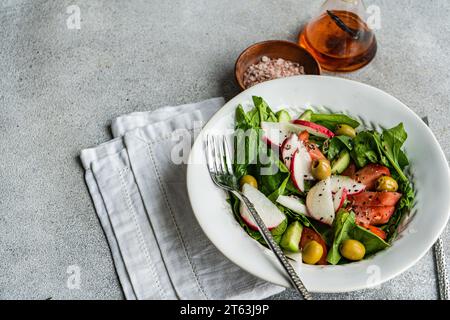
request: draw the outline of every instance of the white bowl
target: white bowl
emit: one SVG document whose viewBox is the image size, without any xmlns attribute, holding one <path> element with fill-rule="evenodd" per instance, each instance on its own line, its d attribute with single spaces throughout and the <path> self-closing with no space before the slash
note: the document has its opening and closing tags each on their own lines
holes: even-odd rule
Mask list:
<svg viewBox="0 0 450 320">
<path fill-rule="evenodd" d="M 229 205 L 226 201 L 226 194 L 215 186 L 211 180 L 205 164 L 203 145 L 203 135 L 206 130 L 222 130 L 234 127 L 234 117 L 236 106 L 240 103 L 247 107 L 251 107 L 251 97 L 254 95 L 263 97 L 274 111 L 287 106 L 294 113 L 299 113 L 308 106 L 323 106 L 334 112 L 343 112 L 364 120 L 367 125 L 372 123 L 384 127 L 391 127 L 403 122 L 408 135 L 405 150 L 410 160 L 411 176 L 417 192 L 414 214 L 398 238 L 391 247 L 366 260 L 345 265 L 331 266 L 319 266 L 297 265 L 297 271 L 309 290 L 315 292 L 344 292 L 376 286 L 400 274 L 415 264 L 432 246 L 446 225 L 450 210 L 450 184 L 449 169 L 445 156 L 432 132 L 419 117 L 399 100 L 380 90 L 364 84 L 339 78 L 320 76 L 299 76 L 266 82 L 253 87 L 241 93 L 231 100 L 212 117 L 198 137 L 191 151 L 187 174 L 187 186 L 192 208 L 201 227 L 212 242 L 226 257 L 245 270 L 267 281 L 287 287 L 291 286 L 284 271 L 270 251 L 248 236 L 235 219 Z"/>
</svg>

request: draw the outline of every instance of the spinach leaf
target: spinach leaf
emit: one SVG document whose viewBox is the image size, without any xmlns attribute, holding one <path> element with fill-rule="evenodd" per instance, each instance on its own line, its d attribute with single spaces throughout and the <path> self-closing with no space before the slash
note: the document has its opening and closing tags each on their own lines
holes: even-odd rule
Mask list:
<svg viewBox="0 0 450 320">
<path fill-rule="evenodd" d="M 403 194 L 398 204 L 395 212 L 386 225 L 381 228 L 387 233 L 387 237 L 386 242 L 391 243 L 397 236 L 398 232 L 398 228 L 405 215 L 409 213 L 414 203 L 415 197 L 414 190 L 410 182 L 400 182 L 398 191 Z"/>
<path fill-rule="evenodd" d="M 374 133 L 371 131 L 363 131 L 358 134 L 353 140 L 353 148 L 351 152 L 352 159 L 359 168 L 363 167 L 369 163 L 378 163 L 379 159 L 378 145 L 374 138 Z"/>
<path fill-rule="evenodd" d="M 332 138 L 338 141 L 343 145 L 350 151 L 353 149 L 353 139 L 350 137 L 342 135 L 339 135 Z"/>
<path fill-rule="evenodd" d="M 347 148 L 350 152 L 353 148 L 353 145 L 352 138 L 351 138 L 347 136 L 339 135 L 329 139 L 327 144 L 324 144 L 324 146 L 322 150 L 325 154 L 329 160 L 331 160 L 335 158 L 344 148 Z"/>
<path fill-rule="evenodd" d="M 241 105 L 239 105 L 236 110 L 235 115 L 235 128 L 236 130 L 234 134 L 234 170 L 238 179 L 252 171 L 254 171 L 253 165 L 257 164 L 257 161 L 259 149 L 260 136 L 262 135 L 262 131 L 259 127 L 260 123 L 257 107 L 246 113 Z"/>
<path fill-rule="evenodd" d="M 332 228 L 316 220 L 312 219 L 310 221 L 311 226 L 310 227 L 320 235 L 325 242 L 328 247 L 331 247 L 333 240 L 334 236 Z"/>
<path fill-rule="evenodd" d="M 388 129 L 383 130 L 382 134 L 379 140 L 377 137 L 376 140 L 380 148 L 380 149 L 391 165 L 396 171 L 402 181 L 408 181 L 408 178 L 404 175 L 403 170 L 409 163 L 409 162 L 405 154 L 401 149 L 403 145 L 407 138 L 407 134 L 404 128 L 403 123 L 401 123 L 395 127 Z"/>
<path fill-rule="evenodd" d="M 334 130 L 338 124 L 346 124 L 354 128 L 357 128 L 360 124 L 359 122 L 352 118 L 346 115 L 342 114 L 327 114 L 313 113 L 311 116 L 310 121 L 324 126 L 331 130 Z"/>
<path fill-rule="evenodd" d="M 269 154 L 268 158 L 270 161 L 270 163 L 261 166 L 258 174 L 260 178 L 260 189 L 271 201 L 275 203 L 279 195 L 285 195 L 287 186 L 291 181 L 290 176 L 290 172 L 286 166 L 279 158 L 276 153 L 269 148 L 268 150 Z M 262 169 L 264 169 L 264 174 L 262 174 Z M 273 170 L 273 173 L 270 172 Z"/>
<path fill-rule="evenodd" d="M 262 130 L 253 128 L 250 128 L 246 130 L 240 128 L 235 131 L 234 136 L 234 168 L 235 174 L 238 179 L 244 175 L 249 173 L 249 171 L 254 171 L 251 167 L 258 164 L 260 149 L 262 147 L 262 143 L 260 137 L 262 134 Z"/>
<path fill-rule="evenodd" d="M 290 179 L 287 184 L 285 190 L 290 194 L 301 196 L 305 195 L 303 194 L 305 193 L 300 192 L 297 187 L 296 188 L 292 181 L 291 179 Z M 306 187 L 306 182 L 308 182 L 309 181 L 305 181 L 305 191 L 308 190 L 310 189 Z"/>
<path fill-rule="evenodd" d="M 279 121 L 278 120 L 275 113 L 271 110 L 267 103 L 260 97 L 253 96 L 252 98 L 254 106 L 250 111 L 246 112 L 242 106 L 243 105 L 238 105 L 235 114 L 235 129 L 241 129 L 246 130 L 252 128 L 259 128 L 262 121 L 275 122 Z"/>
<path fill-rule="evenodd" d="M 390 245 L 373 233 L 366 229 L 356 224 L 349 233 L 350 237 L 361 242 L 365 246 L 366 252 L 365 257 L 372 255 L 390 246 Z"/>
<path fill-rule="evenodd" d="M 281 184 L 280 184 L 278 188 L 276 189 L 268 196 L 269 200 L 270 200 L 275 203 L 278 198 L 280 195 L 284 195 L 286 187 L 286 186 L 290 179 L 290 174 L 288 174 Z"/>
<path fill-rule="evenodd" d="M 319 148 L 323 148 L 326 143 L 327 143 L 329 142 L 326 142 L 330 140 L 319 137 L 310 135 L 309 140 L 309 142 L 316 144 Z"/>
<path fill-rule="evenodd" d="M 275 191 L 286 178 L 289 172 L 285 165 L 280 161 L 278 157 L 274 158 L 272 150 L 268 148 L 266 143 L 262 141 L 263 131 L 260 127 L 262 121 L 279 121 L 276 115 L 271 109 L 265 101 L 260 97 L 252 96 L 254 107 L 246 113 L 241 104 L 237 108 L 235 114 L 234 155 L 234 167 L 235 173 L 238 179 L 247 174 L 253 175 L 266 188 L 262 190 L 267 196 Z M 268 175 L 272 169 L 276 169 L 270 178 Z M 265 169 L 265 174 L 261 174 L 262 169 Z"/>
<path fill-rule="evenodd" d="M 378 162 L 384 166 L 392 168 L 391 164 L 387 158 L 385 156 L 382 149 L 381 139 L 381 135 L 378 132 L 374 131 L 373 133 L 372 131 L 373 139 L 373 140 L 375 143 L 376 150 L 378 154 L 379 158 Z"/>
<path fill-rule="evenodd" d="M 269 154 L 265 160 L 269 160 L 268 164 L 260 165 L 258 174 L 260 177 L 260 191 L 264 193 L 271 200 L 275 202 L 279 195 L 284 193 L 286 186 L 289 181 L 290 173 L 286 166 L 281 161 L 273 151 L 270 148 L 261 152 L 267 151 Z"/>
<path fill-rule="evenodd" d="M 266 195 L 267 196 L 269 196 L 277 191 L 281 188 L 282 188 L 283 193 L 287 183 L 287 178 L 289 178 L 289 174 L 284 173 L 280 171 L 279 172 L 273 175 L 269 175 L 265 174 L 260 176 L 261 183 L 260 186 L 260 191 Z M 285 182 L 284 186 L 282 184 Z"/>
<path fill-rule="evenodd" d="M 358 240 L 365 246 L 366 252 L 365 258 L 390 246 L 389 244 L 368 230 L 356 224 L 355 216 L 353 212 L 348 212 L 344 210 L 340 210 L 336 216 L 333 226 L 334 236 L 333 243 L 327 257 L 327 261 L 332 264 L 338 264 L 341 259 L 341 255 L 339 249 L 343 241 L 350 239 Z"/>
<path fill-rule="evenodd" d="M 260 122 L 262 121 L 260 117 L 260 114 L 258 109 L 254 108 L 253 110 L 249 111 L 248 115 L 250 119 L 251 126 L 254 128 L 256 128 L 260 127 Z"/>
<path fill-rule="evenodd" d="M 303 226 L 309 227 L 311 226 L 311 222 L 309 220 L 304 214 L 300 214 L 293 211 L 283 206 L 279 205 L 278 206 L 286 215 L 290 221 L 297 221 L 301 222 Z"/>
<path fill-rule="evenodd" d="M 288 221 L 286 218 L 282 223 L 275 228 L 270 231 L 276 243 L 280 244 L 279 243 L 281 240 L 283 234 L 286 230 L 288 225 Z M 266 244 L 264 239 L 262 239 L 262 242 L 260 241 L 261 243 L 265 245 Z M 262 238 L 262 236 L 260 237 Z"/>
<path fill-rule="evenodd" d="M 296 213 L 289 209 L 280 205 L 278 205 L 279 208 L 288 218 L 290 224 L 293 221 L 299 221 L 303 226 L 311 228 L 322 237 L 328 246 L 331 245 L 332 241 L 331 229 L 327 226 L 321 223 L 314 220 L 310 220 L 308 217 L 303 214 Z"/>
<path fill-rule="evenodd" d="M 238 106 L 235 113 L 235 127 L 236 131 L 234 135 L 234 142 L 235 160 L 234 167 L 236 175 L 238 179 L 244 175 L 252 172 L 256 172 L 261 165 L 262 160 L 267 159 L 268 153 L 266 144 L 261 139 L 263 132 L 260 127 L 261 121 L 276 121 L 278 120 L 275 113 L 270 108 L 264 100 L 260 97 L 253 96 L 254 108 L 247 112 L 246 113 L 242 105 Z"/>
<path fill-rule="evenodd" d="M 246 112 L 244 110 L 242 106 L 243 105 L 238 105 L 238 106 L 235 112 L 235 128 L 244 130 L 248 129 L 252 127 L 252 124 L 250 119 Z"/>
<path fill-rule="evenodd" d="M 239 179 L 245 175 L 247 175 L 249 173 L 248 170 L 248 165 L 244 164 L 235 164 L 234 167 L 234 171 L 237 178 L 238 179 Z"/>
<path fill-rule="evenodd" d="M 333 223 L 334 236 L 332 245 L 328 253 L 327 257 L 327 261 L 332 264 L 336 264 L 341 260 L 341 255 L 339 249 L 340 246 L 343 241 L 350 238 L 349 233 L 355 225 L 355 217 L 348 212 L 341 209 L 337 214 Z"/>
<path fill-rule="evenodd" d="M 290 172 L 286 165 L 278 158 L 276 160 L 276 164 L 280 171 L 284 173 L 290 173 Z"/>
<path fill-rule="evenodd" d="M 387 130 L 383 130 L 382 138 L 383 144 L 387 147 L 384 149 L 392 149 L 389 150 L 402 168 L 403 168 L 409 164 L 409 162 L 406 156 L 402 151 L 401 148 L 404 143 L 407 139 L 407 133 L 404 129 L 403 123 L 400 124 L 392 128 Z"/>
<path fill-rule="evenodd" d="M 407 134 L 402 123 L 390 129 L 384 129 L 381 135 L 379 133 L 372 131 L 364 131 L 359 133 L 353 140 L 354 146 L 351 154 L 354 161 L 358 167 L 362 167 L 371 162 L 374 163 L 380 163 L 395 170 L 401 181 L 408 181 L 408 179 L 403 172 L 403 169 L 410 163 L 401 148 L 407 138 Z"/>
<path fill-rule="evenodd" d="M 258 127 L 260 127 L 260 122 L 266 121 L 269 122 L 278 122 L 278 119 L 276 115 L 271 109 L 263 98 L 255 96 L 253 96 L 252 99 L 259 116 L 259 120 Z"/>
</svg>

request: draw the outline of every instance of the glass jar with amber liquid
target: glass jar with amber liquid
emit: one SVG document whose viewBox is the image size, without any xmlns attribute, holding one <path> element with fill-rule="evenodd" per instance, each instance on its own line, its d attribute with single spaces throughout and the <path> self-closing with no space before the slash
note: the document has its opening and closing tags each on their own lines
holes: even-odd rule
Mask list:
<svg viewBox="0 0 450 320">
<path fill-rule="evenodd" d="M 366 23 L 366 10 L 362 0 L 328 0 L 322 6 L 319 15 L 311 20 L 303 29 L 299 37 L 299 44 L 311 53 L 319 62 L 322 68 L 329 71 L 340 72 L 348 72 L 356 70 L 366 65 L 375 57 L 377 49 L 377 44 L 375 36 L 373 32 Z"/>
</svg>

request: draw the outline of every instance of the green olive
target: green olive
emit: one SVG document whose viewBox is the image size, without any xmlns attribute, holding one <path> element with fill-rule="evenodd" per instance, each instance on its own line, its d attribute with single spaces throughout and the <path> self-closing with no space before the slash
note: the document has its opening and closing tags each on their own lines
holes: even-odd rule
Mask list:
<svg viewBox="0 0 450 320">
<path fill-rule="evenodd" d="M 324 180 L 331 176 L 331 166 L 329 161 L 325 159 L 318 159 L 320 160 L 316 160 L 312 163 L 311 172 L 314 178 L 318 180 Z"/>
<path fill-rule="evenodd" d="M 240 180 L 240 184 L 241 188 L 244 184 L 248 184 L 254 187 L 254 188 L 258 188 L 258 184 L 256 179 L 253 176 L 249 175 L 244 175 Z"/>
<path fill-rule="evenodd" d="M 313 265 L 317 263 L 321 258 L 323 254 L 323 247 L 317 241 L 313 240 L 309 242 L 308 242 L 303 249 L 302 254 L 302 259 L 304 263 Z"/>
<path fill-rule="evenodd" d="M 340 253 L 341 251 L 342 256 L 349 260 L 354 261 L 358 261 L 364 258 L 365 252 L 366 251 L 364 245 L 360 242 L 356 240 L 350 239 L 348 239 L 343 242 L 340 248 Z"/>
<path fill-rule="evenodd" d="M 379 191 L 385 191 L 394 192 L 398 190 L 398 184 L 396 180 L 389 176 L 383 176 L 379 178 L 378 179 L 376 185 L 376 190 Z"/>
<path fill-rule="evenodd" d="M 340 124 L 336 126 L 336 129 L 335 134 L 338 135 L 344 135 L 353 138 L 356 136 L 356 132 L 354 128 L 346 124 Z"/>
</svg>

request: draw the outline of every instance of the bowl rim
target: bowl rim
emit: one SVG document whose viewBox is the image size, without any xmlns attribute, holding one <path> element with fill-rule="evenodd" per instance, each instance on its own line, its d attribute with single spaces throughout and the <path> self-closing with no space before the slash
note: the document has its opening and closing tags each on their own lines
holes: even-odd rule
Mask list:
<svg viewBox="0 0 450 320">
<path fill-rule="evenodd" d="M 353 284 L 340 288 L 335 287 L 331 290 L 321 289 L 316 289 L 311 292 L 335 293 L 348 292 L 369 288 L 380 285 L 403 273 L 417 263 L 431 248 L 445 229 L 450 217 L 450 197 L 442 206 L 446 213 L 440 220 L 441 224 L 436 228 L 434 234 L 429 234 L 425 240 L 426 244 L 421 248 L 421 252 L 414 255 L 414 258 L 408 259 L 408 262 L 397 268 L 375 282 L 371 286 L 360 284 Z M 188 195 L 191 205 L 197 220 L 205 234 L 224 256 L 244 270 L 264 280 L 279 285 L 288 287 L 287 280 L 283 282 L 278 281 L 271 275 L 264 277 L 258 272 L 247 266 L 243 266 L 235 256 L 228 254 L 222 250 L 225 246 L 221 244 L 216 245 L 210 237 L 206 227 L 195 212 L 193 200 L 194 192 L 192 186 L 195 168 L 194 161 L 196 148 L 195 144 L 201 145 L 200 139 L 204 132 L 203 128 L 195 141 L 188 159 L 187 178 L 187 185 Z M 332 81 L 340 81 L 350 83 L 362 87 L 366 87 L 390 98 L 395 100 L 399 103 L 398 105 L 402 110 L 407 112 L 418 121 L 423 129 L 428 131 L 437 149 L 440 160 L 447 163 L 447 169 L 446 174 L 441 177 L 447 181 L 447 187 L 450 180 L 450 168 L 448 167 L 448 162 L 442 149 L 436 137 L 432 131 L 413 110 L 409 108 L 397 98 L 382 90 L 364 83 L 348 79 L 329 76 L 305 75 L 291 78 L 303 78 L 307 77 L 316 78 L 328 79 Z M 216 121 L 224 107 L 230 103 L 234 98 L 229 101 L 221 108 L 217 112 L 205 125 L 206 128 Z M 265 82 L 252 87 L 261 86 L 266 86 L 270 82 L 280 81 L 285 81 L 290 78 L 283 78 Z M 342 266 L 326 266 L 325 268 L 335 269 L 344 267 Z M 312 267 L 313 268 L 324 268 L 320 266 L 304 266 L 304 268 Z M 349 264 L 344 265 L 351 269 L 353 264 Z M 262 246 L 268 253 L 270 250 Z"/>
<path fill-rule="evenodd" d="M 277 43 L 281 43 L 289 46 L 296 50 L 299 49 L 306 53 L 315 63 L 318 69 L 318 74 L 304 74 L 307 75 L 318 75 L 318 76 L 322 74 L 322 67 L 318 61 L 309 51 L 302 47 L 297 43 L 292 41 L 284 40 L 279 40 L 273 39 L 275 40 L 267 40 L 255 43 L 249 46 L 241 52 L 235 62 L 234 67 L 234 74 L 235 80 L 238 85 L 242 91 L 244 91 L 249 88 L 247 88 L 243 85 L 243 81 L 239 77 L 237 73 L 237 64 L 241 61 L 244 54 L 253 48 L 257 46 L 270 44 Z"/>
</svg>

